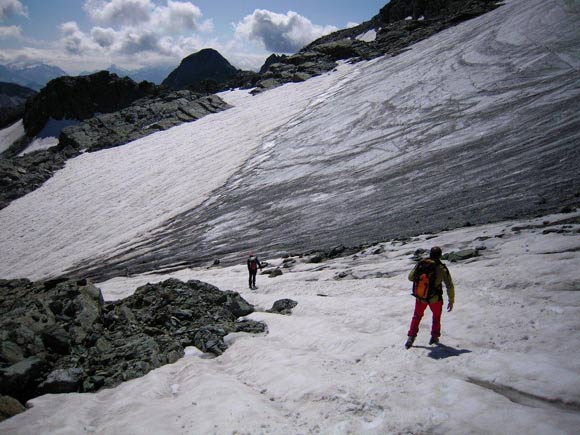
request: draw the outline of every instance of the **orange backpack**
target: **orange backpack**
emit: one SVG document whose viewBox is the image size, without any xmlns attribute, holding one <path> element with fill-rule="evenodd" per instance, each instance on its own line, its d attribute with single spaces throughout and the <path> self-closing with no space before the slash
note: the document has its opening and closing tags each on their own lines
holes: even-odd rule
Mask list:
<svg viewBox="0 0 580 435">
<path fill-rule="evenodd" d="M 420 300 L 427 301 L 437 294 L 437 289 L 435 285 L 435 280 L 437 267 L 437 263 L 432 259 L 428 258 L 420 261 L 417 265 L 415 269 L 412 293 L 413 296 Z"/>
</svg>

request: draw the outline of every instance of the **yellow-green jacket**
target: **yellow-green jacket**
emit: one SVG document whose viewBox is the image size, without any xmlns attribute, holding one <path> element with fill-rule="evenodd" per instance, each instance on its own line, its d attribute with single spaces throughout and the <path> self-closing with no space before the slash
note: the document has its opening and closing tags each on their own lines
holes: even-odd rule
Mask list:
<svg viewBox="0 0 580 435">
<path fill-rule="evenodd" d="M 450 303 L 454 304 L 455 293 L 454 289 L 454 285 L 449 271 L 447 267 L 440 261 L 436 261 L 438 266 L 436 270 L 436 274 L 434 279 L 435 287 L 440 288 L 443 282 L 445 284 L 448 298 Z M 429 303 L 433 303 L 442 299 L 442 295 L 436 295 L 427 302 Z M 417 266 L 409 273 L 409 280 L 414 281 L 415 273 Z"/>
</svg>

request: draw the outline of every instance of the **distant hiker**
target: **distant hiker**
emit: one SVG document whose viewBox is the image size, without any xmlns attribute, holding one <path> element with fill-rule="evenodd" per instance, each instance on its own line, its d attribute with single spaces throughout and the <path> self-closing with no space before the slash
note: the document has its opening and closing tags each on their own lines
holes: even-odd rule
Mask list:
<svg viewBox="0 0 580 435">
<path fill-rule="evenodd" d="M 256 278 L 258 267 L 261 271 L 262 266 L 257 256 L 250 254 L 247 261 L 247 265 L 249 273 L 249 288 L 253 290 L 257 288 L 256 285 Z"/>
<path fill-rule="evenodd" d="M 443 294 L 442 283 L 445 283 L 448 299 L 447 311 L 449 312 L 453 310 L 455 292 L 453 282 L 449 270 L 441 261 L 442 251 L 440 247 L 433 247 L 430 251 L 429 258 L 422 259 L 409 274 L 409 280 L 413 282 L 413 294 L 416 298 L 414 312 L 405 346 L 408 350 L 413 344 L 419 330 L 419 325 L 426 309 L 428 305 L 433 315 L 432 320 L 431 338 L 429 344 L 438 344 L 441 333 L 441 319 L 443 304 Z"/>
</svg>

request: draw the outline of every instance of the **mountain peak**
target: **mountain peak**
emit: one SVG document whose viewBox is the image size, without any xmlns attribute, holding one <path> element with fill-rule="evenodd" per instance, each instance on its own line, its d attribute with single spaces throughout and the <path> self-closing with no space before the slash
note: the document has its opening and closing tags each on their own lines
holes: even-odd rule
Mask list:
<svg viewBox="0 0 580 435">
<path fill-rule="evenodd" d="M 173 71 L 169 75 L 163 82 L 164 85 L 174 89 L 182 89 L 192 85 L 194 86 L 206 80 L 211 80 L 218 83 L 225 82 L 234 77 L 238 74 L 238 70 L 233 66 L 216 50 L 209 48 L 205 48 L 184 58 L 179 66 Z"/>
</svg>

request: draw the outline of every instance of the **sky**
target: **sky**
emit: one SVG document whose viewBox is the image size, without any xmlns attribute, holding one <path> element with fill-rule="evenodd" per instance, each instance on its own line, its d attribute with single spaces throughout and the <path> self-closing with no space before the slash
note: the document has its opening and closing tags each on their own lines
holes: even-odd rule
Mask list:
<svg viewBox="0 0 580 435">
<path fill-rule="evenodd" d="M 88 70 L 107 67 L 113 64 L 129 70 L 158 65 L 177 65 L 181 59 L 203 48 L 215 48 L 239 69 L 258 69 L 271 53 L 294 53 L 313 40 L 325 34 L 357 24 L 372 18 L 389 0 L 249 0 L 196 0 L 192 1 L 168 0 L 0 0 L 0 64 L 40 62 L 61 67 L 65 72 L 73 74 Z"/>
</svg>

